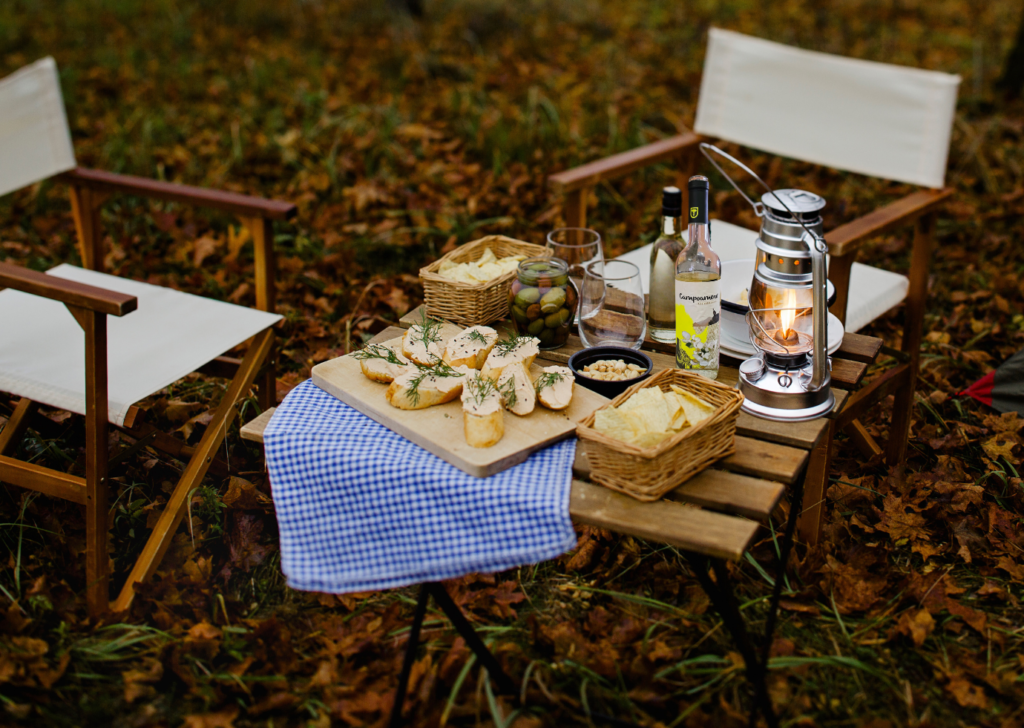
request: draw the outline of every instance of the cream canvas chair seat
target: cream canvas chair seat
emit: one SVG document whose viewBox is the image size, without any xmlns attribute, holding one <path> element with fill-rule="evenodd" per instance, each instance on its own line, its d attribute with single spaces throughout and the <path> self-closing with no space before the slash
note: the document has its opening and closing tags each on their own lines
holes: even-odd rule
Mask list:
<svg viewBox="0 0 1024 728">
<path fill-rule="evenodd" d="M 825 233 L 829 249 L 828 272 L 837 294 L 830 311 L 854 332 L 903 301 L 904 330 L 901 344 L 903 359 L 886 373 L 851 394 L 842 412 L 833 413 L 833 430 L 845 430 L 869 457 L 883 452 L 858 419 L 888 393 L 895 396 L 885 454 L 889 465 L 903 465 L 911 421 L 928 282 L 928 269 L 937 213 L 953 191 L 943 185 L 960 78 L 950 74 L 854 59 L 800 49 L 714 27 L 709 32 L 693 132 L 686 132 L 552 175 L 548 184 L 563 197 L 564 219 L 570 227 L 586 227 L 587 198 L 596 185 L 665 161 L 675 162 L 679 187 L 685 188 L 687 177 L 699 172 L 699 143 L 720 140 L 819 165 L 926 187 Z M 910 270 L 906 276 L 874 268 L 856 259 L 870 239 L 911 224 L 914 228 Z M 712 244 L 726 260 L 749 258 L 755 233 L 718 220 L 712 224 Z M 821 530 L 825 482 L 807 483 L 799 531 L 806 540 L 815 543 Z M 643 270 L 649 266 L 649 248 L 626 255 Z M 827 475 L 828 459 L 818 471 Z M 762 194 L 749 183 L 748 193 Z"/>
<path fill-rule="evenodd" d="M 903 275 L 861 263 L 854 263 L 851 269 L 846 315 L 845 331 L 856 332 L 899 304 L 906 298 L 909 287 L 909 279 Z M 711 222 L 712 245 L 723 261 L 754 259 L 758 232 L 716 219 Z M 617 258 L 634 263 L 639 268 L 645 294 L 649 293 L 650 255 L 653 244 L 646 244 Z M 749 272 L 753 276 L 753 266 Z"/>
<path fill-rule="evenodd" d="M 180 379 L 276 323 L 282 316 L 64 264 L 47 271 L 49 275 L 136 297 L 139 306 L 135 311 L 109 321 L 107 329 L 108 421 L 123 426 L 130 406 Z M 14 290 L 0 291 L 0 390 L 76 414 L 86 414 L 85 372 L 85 344 L 81 329 L 65 304 Z"/>
<path fill-rule="evenodd" d="M 55 61 L 46 57 L 0 81 L 0 196 L 52 177 L 67 184 L 83 266 L 60 265 L 45 274 L 0 261 L 0 391 L 13 396 L 13 411 L 0 431 L 0 481 L 82 504 L 86 513 L 85 590 L 89 614 L 100 615 L 109 607 L 108 505 L 108 429 L 111 424 L 137 442 L 132 447 L 152 446 L 186 463 L 113 607 L 117 612 L 130 608 L 137 584 L 152 576 L 169 546 L 187 506 L 190 493 L 200 485 L 213 463 L 239 405 L 255 390 L 262 409 L 275 405 L 274 342 L 275 274 L 272 221 L 290 218 L 297 209 L 290 203 L 76 167 Z M 119 193 L 215 209 L 235 215 L 248 231 L 253 244 L 255 308 L 248 308 L 105 274 L 100 209 L 107 197 Z M 191 446 L 144 423 L 128 422 L 131 405 L 197 370 L 230 380 L 198 443 Z M 85 473 L 67 472 L 14 458 L 21 435 L 40 421 L 32 418 L 39 403 L 81 414 L 85 420 Z M 223 355 L 244 343 L 240 359 Z"/>
</svg>

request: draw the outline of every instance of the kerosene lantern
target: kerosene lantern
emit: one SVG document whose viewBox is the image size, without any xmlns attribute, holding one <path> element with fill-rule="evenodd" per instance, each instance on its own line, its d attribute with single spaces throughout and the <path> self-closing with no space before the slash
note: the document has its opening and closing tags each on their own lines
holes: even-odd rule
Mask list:
<svg viewBox="0 0 1024 728">
<path fill-rule="evenodd" d="M 835 402 L 830 385 L 830 361 L 828 355 L 826 246 L 820 212 L 826 205 L 824 198 L 807 191 L 791 189 L 773 191 L 752 171 L 733 157 L 708 144 L 701 144 L 701 151 L 754 208 L 762 223 L 756 242 L 757 252 L 749 296 L 750 309 L 746 318 L 752 343 L 758 353 L 740 364 L 739 387 L 745 398 L 742 409 L 753 415 L 780 421 L 801 421 L 817 418 L 830 412 Z M 767 190 L 758 204 L 751 201 L 709 155 L 710 150 L 716 152 L 739 166 L 756 179 Z"/>
</svg>

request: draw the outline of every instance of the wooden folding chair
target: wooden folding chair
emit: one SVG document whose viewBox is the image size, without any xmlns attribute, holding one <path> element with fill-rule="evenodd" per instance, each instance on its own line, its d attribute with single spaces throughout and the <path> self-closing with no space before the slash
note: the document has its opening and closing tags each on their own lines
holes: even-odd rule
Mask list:
<svg viewBox="0 0 1024 728">
<path fill-rule="evenodd" d="M 107 553 L 108 426 L 112 426 L 188 462 L 113 608 L 117 612 L 130 607 L 137 584 L 149 578 L 157 568 L 183 516 L 190 495 L 216 461 L 216 454 L 236 409 L 258 381 L 259 406 L 267 409 L 275 404 L 274 345 L 275 272 L 271 222 L 294 216 L 294 204 L 80 168 L 75 165 L 55 64 L 48 57 L 0 81 L 0 195 L 55 175 L 68 184 L 84 268 L 62 265 L 44 274 L 0 262 L 0 389 L 20 398 L 0 435 L 0 480 L 86 506 L 86 596 L 89 613 L 97 616 L 109 608 L 109 561 Z M 251 233 L 255 251 L 255 308 L 242 307 L 104 274 L 100 206 L 114 192 L 183 203 L 234 213 Z M 198 444 L 192 447 L 139 421 L 133 402 L 159 390 L 194 370 L 232 380 Z M 86 459 L 84 478 L 11 458 L 19 438 L 31 424 L 37 402 L 85 415 Z M 241 360 L 221 355 L 249 341 Z"/>
<path fill-rule="evenodd" d="M 896 395 L 885 456 L 890 466 L 904 463 L 912 413 L 936 215 L 953 190 L 943 186 L 959 77 L 811 52 L 723 30 L 710 29 L 694 132 L 688 132 L 550 176 L 549 186 L 564 197 L 564 217 L 568 226 L 585 227 L 587 198 L 596 185 L 631 173 L 645 166 L 668 161 L 676 163 L 681 188 L 696 169 L 699 143 L 719 139 L 820 165 L 927 187 L 826 233 L 830 252 L 829 277 L 838 292 L 831 310 L 853 332 L 905 299 L 902 361 L 854 394 L 834 422 L 834 428 L 843 428 L 867 455 L 882 454 L 882 449 L 858 420 L 870 407 L 889 394 Z M 911 223 L 915 226 L 909 280 L 856 262 L 859 253 L 869 239 Z M 716 235 L 750 252 L 739 256 L 753 258 L 755 232 L 717 221 L 712 226 L 712 244 L 717 247 Z M 822 503 L 828 472 L 826 461 L 821 482 L 807 484 L 805 503 Z M 802 536 L 814 542 L 821 528 L 821 507 L 813 525 L 801 524 Z M 857 286 L 857 278 L 871 282 Z"/>
</svg>

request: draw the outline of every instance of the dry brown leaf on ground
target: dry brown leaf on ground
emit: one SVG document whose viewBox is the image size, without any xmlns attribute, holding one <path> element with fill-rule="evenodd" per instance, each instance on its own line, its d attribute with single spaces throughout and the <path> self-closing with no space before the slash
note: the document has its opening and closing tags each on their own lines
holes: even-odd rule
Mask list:
<svg viewBox="0 0 1024 728">
<path fill-rule="evenodd" d="M 916 647 L 921 647 L 928 636 L 935 630 L 935 620 L 927 609 L 920 609 L 914 612 L 909 611 L 902 614 L 896 628 L 896 632 L 911 637 Z"/>
<path fill-rule="evenodd" d="M 877 602 L 888 585 L 885 577 L 866 568 L 861 568 L 840 562 L 828 554 L 826 576 L 822 583 L 822 587 L 826 594 L 831 592 L 839 610 L 844 613 L 867 610 Z"/>
<path fill-rule="evenodd" d="M 183 728 L 234 728 L 235 721 L 240 711 L 237 706 L 233 706 L 221 711 L 190 715 L 185 718 Z"/>
<path fill-rule="evenodd" d="M 989 702 L 985 694 L 984 689 L 959 676 L 952 676 L 945 686 L 945 689 L 952 695 L 959 705 L 965 708 L 973 708 L 984 709 L 988 708 Z"/>
</svg>

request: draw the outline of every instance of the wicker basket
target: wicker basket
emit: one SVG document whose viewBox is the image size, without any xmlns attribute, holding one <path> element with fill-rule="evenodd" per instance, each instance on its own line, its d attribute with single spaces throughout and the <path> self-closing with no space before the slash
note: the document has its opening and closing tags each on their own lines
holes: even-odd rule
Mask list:
<svg viewBox="0 0 1024 728">
<path fill-rule="evenodd" d="M 545 247 L 498 235 L 492 235 L 460 246 L 433 263 L 419 270 L 423 282 L 426 311 L 429 316 L 465 326 L 471 326 L 488 324 L 507 317 L 509 312 L 508 293 L 510 285 L 517 272 L 513 270 L 485 283 L 471 284 L 458 282 L 442 277 L 438 272 L 443 262 L 449 260 L 459 263 L 479 260 L 489 247 L 498 258 L 516 255 L 531 257 L 551 256 L 551 252 Z"/>
<path fill-rule="evenodd" d="M 641 388 L 658 387 L 667 393 L 673 383 L 716 407 L 715 413 L 695 426 L 686 428 L 652 448 L 640 448 L 608 437 L 593 429 L 596 412 L 591 414 L 577 425 L 577 432 L 591 466 L 590 479 L 612 489 L 625 493 L 643 501 L 655 501 L 719 459 L 734 453 L 736 424 L 743 396 L 733 388 L 678 369 L 667 369 L 648 379 L 634 385 L 603 407 L 618 406 Z"/>
</svg>

